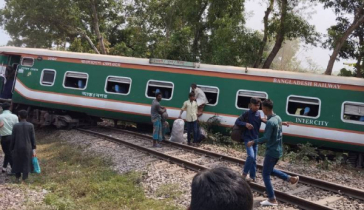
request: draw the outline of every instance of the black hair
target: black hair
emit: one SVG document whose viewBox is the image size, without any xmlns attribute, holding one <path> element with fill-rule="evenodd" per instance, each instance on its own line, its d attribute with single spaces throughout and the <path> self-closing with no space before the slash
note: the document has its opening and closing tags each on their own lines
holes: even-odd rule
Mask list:
<svg viewBox="0 0 364 210">
<path fill-rule="evenodd" d="M 18 116 L 21 118 L 19 119 L 27 119 L 28 115 L 28 112 L 25 110 L 21 110 L 18 112 Z"/>
<path fill-rule="evenodd" d="M 191 201 L 190 210 L 253 210 L 253 195 L 251 190 L 248 184 L 243 177 L 238 174 L 232 170 L 228 168 L 224 167 L 218 167 L 210 170 L 203 171 L 197 174 L 193 179 L 191 187 Z"/>
<path fill-rule="evenodd" d="M 256 105 L 261 104 L 261 99 L 254 97 L 253 96 L 250 100 L 250 103 Z"/>
<path fill-rule="evenodd" d="M 11 105 L 7 102 L 6 102 L 2 104 L 2 108 L 5 112 L 5 110 L 9 110 Z"/>
<path fill-rule="evenodd" d="M 197 86 L 194 82 L 192 85 L 191 83 L 191 87 L 197 87 Z"/>
<path fill-rule="evenodd" d="M 160 92 L 158 92 L 155 94 L 156 98 L 160 95 L 162 95 L 162 93 Z"/>
<path fill-rule="evenodd" d="M 273 101 L 269 99 L 267 99 L 263 101 L 262 105 L 267 108 L 271 110 L 273 109 Z"/>
<path fill-rule="evenodd" d="M 194 97 L 196 95 L 192 92 L 189 93 L 189 98 L 192 97 Z"/>
</svg>

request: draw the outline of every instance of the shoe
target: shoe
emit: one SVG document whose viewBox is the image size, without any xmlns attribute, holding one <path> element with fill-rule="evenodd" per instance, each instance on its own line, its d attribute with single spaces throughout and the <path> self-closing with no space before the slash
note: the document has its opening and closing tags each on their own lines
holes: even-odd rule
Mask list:
<svg viewBox="0 0 364 210">
<path fill-rule="evenodd" d="M 297 177 L 290 177 L 292 178 L 294 182 L 293 183 L 290 179 L 290 184 L 293 186 L 297 185 L 297 184 L 299 181 L 299 176 L 295 176 Z"/>
<path fill-rule="evenodd" d="M 278 203 L 272 203 L 268 200 L 266 200 L 259 203 L 263 206 L 278 206 Z"/>
<path fill-rule="evenodd" d="M 3 167 L 2 169 L 2 173 L 6 173 L 7 171 L 7 169 Z"/>
<path fill-rule="evenodd" d="M 249 177 L 247 177 L 244 179 L 248 182 L 254 182 L 255 184 L 256 180 Z"/>
</svg>

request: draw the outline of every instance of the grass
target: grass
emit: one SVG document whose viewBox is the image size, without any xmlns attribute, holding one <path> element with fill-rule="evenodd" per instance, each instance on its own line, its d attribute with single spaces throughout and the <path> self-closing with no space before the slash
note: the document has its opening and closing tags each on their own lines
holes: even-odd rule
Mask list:
<svg viewBox="0 0 364 210">
<path fill-rule="evenodd" d="M 120 175 L 110 169 L 110 161 L 99 158 L 90 153 L 89 154 L 81 153 L 81 148 L 76 148 L 64 143 L 55 141 L 50 143 L 42 142 L 38 145 L 37 153 L 39 158 L 42 171 L 41 175 L 32 175 L 29 180 L 32 185 L 47 190 L 48 192 L 44 200 L 46 205 L 36 207 L 35 205 L 34 209 L 103 209 L 123 209 L 148 210 L 152 209 L 165 210 L 180 209 L 168 203 L 172 200 L 155 200 L 146 198 L 143 189 L 140 184 L 141 180 L 141 174 L 133 172 L 126 174 Z"/>
</svg>

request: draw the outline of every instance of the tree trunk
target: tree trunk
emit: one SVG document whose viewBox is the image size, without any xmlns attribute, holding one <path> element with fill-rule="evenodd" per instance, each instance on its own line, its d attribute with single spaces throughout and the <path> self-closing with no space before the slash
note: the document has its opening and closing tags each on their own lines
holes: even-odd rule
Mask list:
<svg viewBox="0 0 364 210">
<path fill-rule="evenodd" d="M 85 38 L 93 49 L 97 54 L 101 54 L 100 53 L 97 48 L 92 41 L 88 35 L 84 32 L 81 31 L 79 32 L 81 36 Z"/>
<path fill-rule="evenodd" d="M 354 19 L 353 23 L 350 26 L 343 34 L 342 36 L 336 44 L 333 52 L 328 63 L 327 68 L 325 72 L 326 75 L 330 75 L 332 74 L 332 70 L 336 59 L 343 45 L 351 33 L 356 29 L 363 23 L 364 23 L 364 14 L 361 15 L 357 17 L 359 18 Z"/>
<path fill-rule="evenodd" d="M 269 16 L 273 8 L 274 2 L 274 0 L 270 0 L 270 4 L 266 11 L 265 10 L 265 15 L 263 19 L 264 23 L 264 34 L 262 42 L 257 56 L 257 59 L 253 67 L 256 68 L 258 68 L 262 60 L 263 53 L 265 48 L 268 36 L 268 22 Z"/>
<path fill-rule="evenodd" d="M 356 66 L 357 72 L 356 76 L 359 78 L 362 78 L 363 77 L 362 72 L 362 67 L 361 63 L 364 57 L 364 53 L 361 48 L 359 52 L 359 54 L 357 59 L 357 63 Z M 364 45 L 364 38 L 363 34 L 360 34 L 359 37 L 359 45 L 360 47 Z"/>
<path fill-rule="evenodd" d="M 202 15 L 207 7 L 208 3 L 209 2 L 205 2 L 204 6 L 201 9 L 196 17 L 196 27 L 194 35 L 193 46 L 192 44 L 193 61 L 196 61 L 197 56 L 198 52 L 198 43 L 200 39 L 201 34 L 204 29 L 204 25 L 203 27 L 201 23 L 200 23 Z"/>
<path fill-rule="evenodd" d="M 275 44 L 271 52 L 265 62 L 263 66 L 264 69 L 268 69 L 273 61 L 275 57 L 279 51 L 281 47 L 284 40 L 285 32 L 285 20 L 287 12 L 287 0 L 282 0 L 281 15 L 281 17 L 279 31 L 277 32 Z"/>
<path fill-rule="evenodd" d="M 94 24 L 95 32 L 97 36 L 98 41 L 100 46 L 101 53 L 103 54 L 107 54 L 106 51 L 104 43 L 103 37 L 100 32 L 99 27 L 99 22 L 98 15 L 97 13 L 95 0 L 91 0 L 91 7 L 93 15 L 92 14 Z"/>
</svg>

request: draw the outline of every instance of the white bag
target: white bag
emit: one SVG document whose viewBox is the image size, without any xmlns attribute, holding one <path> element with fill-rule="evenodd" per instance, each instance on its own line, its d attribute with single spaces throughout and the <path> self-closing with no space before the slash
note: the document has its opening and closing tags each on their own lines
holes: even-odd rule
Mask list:
<svg viewBox="0 0 364 210">
<path fill-rule="evenodd" d="M 178 142 L 181 143 L 185 141 L 184 136 L 183 138 L 184 130 L 184 124 L 185 126 L 184 120 L 180 119 L 178 119 L 174 121 L 172 130 L 171 135 L 170 141 L 174 142 Z"/>
</svg>

